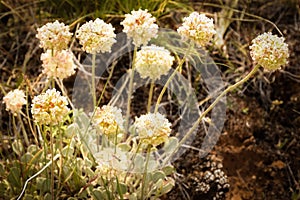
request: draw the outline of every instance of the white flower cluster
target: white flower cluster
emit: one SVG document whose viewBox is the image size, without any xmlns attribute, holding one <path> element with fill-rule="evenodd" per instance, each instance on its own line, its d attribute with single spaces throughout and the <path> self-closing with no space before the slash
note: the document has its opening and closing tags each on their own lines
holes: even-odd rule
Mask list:
<svg viewBox="0 0 300 200">
<path fill-rule="evenodd" d="M 154 147 L 158 146 L 158 145 L 167 141 L 169 136 L 171 133 L 171 123 L 162 114 L 158 113 L 147 113 L 149 114 L 142 115 L 138 118 L 135 119 L 135 121 L 134 126 L 138 134 L 140 139 L 143 144 L 150 145 Z"/>
<path fill-rule="evenodd" d="M 100 130 L 101 134 L 107 135 L 109 137 L 115 137 L 116 134 L 122 132 L 124 129 L 124 121 L 121 110 L 119 108 L 111 106 L 105 105 L 101 107 L 102 108 L 97 107 L 94 114 L 93 119 L 93 124 Z"/>
<path fill-rule="evenodd" d="M 94 21 L 89 21 L 82 25 L 76 33 L 76 37 L 79 39 L 79 43 L 82 45 L 82 49 L 88 53 L 92 53 L 93 54 L 101 52 L 104 53 L 109 51 L 110 53 L 112 45 L 117 41 L 115 40 L 116 34 L 114 33 L 114 29 L 111 24 L 107 24 L 102 20 L 98 18 Z"/>
<path fill-rule="evenodd" d="M 58 51 L 48 50 L 46 52 L 41 54 L 41 61 L 43 62 L 42 66 L 44 69 L 43 68 L 43 73 L 47 75 L 49 77 L 57 77 L 61 79 L 67 78 L 68 77 L 74 74 L 77 67 L 74 62 L 73 59 L 73 53 L 67 50 Z"/>
<path fill-rule="evenodd" d="M 60 95 L 60 92 L 56 91 L 56 89 L 48 89 L 46 92 L 34 97 L 32 101 L 32 105 L 31 112 L 35 121 L 35 122 L 46 125 L 56 125 L 63 121 L 64 117 L 68 114 L 69 110 L 67 106 L 68 104 L 66 97 Z"/>
<path fill-rule="evenodd" d="M 249 48 L 251 49 L 250 54 L 252 58 L 255 63 L 260 65 L 266 69 L 271 71 L 274 70 L 281 68 L 281 66 L 285 66 L 288 62 L 289 53 L 288 50 L 288 44 L 285 43 L 283 37 L 278 37 L 277 35 L 273 35 L 271 34 L 273 33 L 269 32 L 268 33 L 264 33 L 252 40 L 252 44 Z"/>
<path fill-rule="evenodd" d="M 178 33 L 186 39 L 189 39 L 193 41 L 198 45 L 203 47 L 210 41 L 212 37 L 216 32 L 214 28 L 214 26 L 213 19 L 206 17 L 205 14 L 200 14 L 197 12 L 192 12 L 189 16 L 184 18 L 182 26 L 180 26 L 177 30 Z"/>
<path fill-rule="evenodd" d="M 135 69 L 138 71 L 142 78 L 146 78 L 148 77 L 153 80 L 158 79 L 159 79 L 161 75 L 167 74 L 171 67 L 173 63 L 174 59 L 174 57 L 170 55 L 170 52 L 164 48 L 153 45 L 149 46 L 143 46 L 141 50 L 137 52 L 135 65 Z"/>
<path fill-rule="evenodd" d="M 72 34 L 69 30 L 69 26 L 67 26 L 63 23 L 59 23 L 56 19 L 56 21 L 52 23 L 48 23 L 40 28 L 37 29 L 37 33 L 36 37 L 40 40 L 40 47 L 44 49 L 45 50 L 49 49 L 54 50 L 60 50 L 67 49 L 69 43 L 72 36 Z"/>
<path fill-rule="evenodd" d="M 3 100 L 6 106 L 6 110 L 9 111 L 10 111 L 15 115 L 21 111 L 23 105 L 27 103 L 26 98 L 25 100 L 25 95 L 23 91 L 18 89 L 14 89 L 16 90 L 11 91 L 6 95 L 4 96 Z"/>
<path fill-rule="evenodd" d="M 137 46 L 138 47 L 142 45 L 147 45 L 147 43 L 153 38 L 157 38 L 158 26 L 159 25 L 155 24 L 156 19 L 146 10 L 142 10 L 140 9 L 137 11 L 132 10 L 131 14 L 125 14 L 125 18 L 121 23 L 124 27 L 123 32 L 127 33 L 127 37 L 133 39 L 133 44 Z"/>
</svg>

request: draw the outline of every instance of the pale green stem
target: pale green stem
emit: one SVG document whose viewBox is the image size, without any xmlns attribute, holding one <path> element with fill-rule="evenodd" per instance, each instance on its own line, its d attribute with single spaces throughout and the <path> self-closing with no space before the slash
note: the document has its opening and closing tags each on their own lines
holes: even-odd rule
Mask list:
<svg viewBox="0 0 300 200">
<path fill-rule="evenodd" d="M 112 67 L 106 82 L 103 88 L 99 99 L 97 103 L 97 105 L 98 107 L 101 101 L 107 86 L 113 74 L 114 68 L 117 62 L 116 62 L 112 64 Z"/>
<path fill-rule="evenodd" d="M 19 143 L 18 140 L 21 138 L 19 132 L 17 128 L 15 117 L 14 114 L 12 119 L 13 123 L 13 126 L 14 132 L 16 135 L 17 140 L 16 138 L 17 144 L 19 149 L 22 149 L 19 147 Z"/>
<path fill-rule="evenodd" d="M 154 83 L 154 82 L 152 79 L 151 82 L 149 93 L 148 102 L 147 107 L 147 111 L 149 114 L 150 111 L 152 98 L 153 98 Z"/>
<path fill-rule="evenodd" d="M 51 192 L 52 200 L 56 199 L 53 197 L 55 197 L 54 192 L 54 163 L 53 165 L 54 160 L 54 156 L 53 141 L 53 128 L 51 124 L 50 127 L 50 143 L 51 159 Z"/>
<path fill-rule="evenodd" d="M 92 88 L 91 90 L 93 91 L 91 91 L 93 99 L 93 104 L 95 108 L 97 103 L 96 98 L 96 92 L 95 79 L 95 75 L 96 59 L 96 55 L 94 52 L 92 55 Z"/>
<path fill-rule="evenodd" d="M 147 150 L 146 161 L 144 170 L 143 174 L 142 187 L 141 196 L 141 200 L 144 200 L 144 196 L 146 184 L 147 174 L 147 169 L 149 161 L 151 150 L 151 145 L 148 145 Z M 146 197 L 145 198 L 146 200 Z"/>
<path fill-rule="evenodd" d="M 256 65 L 244 78 L 233 85 L 227 87 L 214 101 L 206 110 L 202 113 L 201 114 L 197 120 L 193 125 L 191 129 L 189 130 L 178 144 L 175 150 L 169 155 L 168 159 L 165 160 L 164 165 L 170 160 L 170 159 L 184 143 L 191 135 L 198 126 L 202 120 L 216 105 L 221 99 L 224 96 L 229 92 L 230 92 L 238 87 L 244 83 L 256 73 L 260 66 L 258 65 Z"/>
<path fill-rule="evenodd" d="M 21 118 L 20 114 L 19 112 L 17 116 L 19 121 L 20 121 L 21 127 L 23 134 L 26 145 L 29 146 L 30 145 L 28 137 L 26 131 L 24 124 Z"/>
<path fill-rule="evenodd" d="M 181 69 L 183 64 L 185 61 L 186 56 L 188 55 L 193 46 L 194 45 L 190 45 L 190 46 L 183 57 L 178 65 L 174 71 L 168 79 L 160 93 L 156 103 L 154 112 L 155 114 L 158 110 L 158 107 L 168 86 L 172 80 L 175 76 L 177 72 L 177 71 Z"/>
<path fill-rule="evenodd" d="M 135 63 L 137 48 L 137 46 L 135 46 L 133 56 L 133 58 L 131 70 L 129 86 L 128 93 L 127 105 L 126 118 L 125 130 L 128 131 L 130 118 L 131 101 L 131 97 L 133 89 L 134 72 L 135 68 L 134 65 L 135 67 Z"/>
<path fill-rule="evenodd" d="M 61 90 L 61 91 L 64 97 L 65 96 L 66 97 L 71 107 L 74 109 L 74 106 L 68 95 L 66 90 L 63 84 L 63 81 L 60 79 L 55 78 L 55 80 L 57 84 Z"/>
<path fill-rule="evenodd" d="M 61 187 L 62 187 L 61 184 L 61 180 L 63 169 L 63 159 L 60 159 L 59 165 L 59 167 L 60 165 L 59 170 L 60 168 L 58 178 L 57 191 L 58 191 L 56 195 L 56 199 L 58 199 L 59 194 L 61 190 L 60 186 Z M 61 134 L 58 132 L 60 142 L 59 140 L 60 145 L 59 143 L 59 149 L 61 157 L 63 157 L 62 153 L 63 145 L 63 141 L 62 134 Z M 60 123 L 58 131 L 60 130 L 61 125 Z M 69 159 L 68 157 L 67 159 Z"/>
</svg>

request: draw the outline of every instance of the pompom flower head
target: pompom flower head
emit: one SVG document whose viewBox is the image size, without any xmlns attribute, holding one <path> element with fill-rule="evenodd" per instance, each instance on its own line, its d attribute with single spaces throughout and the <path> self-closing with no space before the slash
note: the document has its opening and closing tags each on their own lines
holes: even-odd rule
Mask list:
<svg viewBox="0 0 300 200">
<path fill-rule="evenodd" d="M 288 44 L 285 43 L 283 37 L 278 37 L 277 35 L 273 35 L 271 34 L 273 33 L 269 32 L 268 33 L 264 33 L 252 40 L 252 44 L 249 48 L 251 49 L 250 54 L 252 58 L 255 63 L 260 65 L 266 69 L 270 71 L 276 70 L 281 68 L 281 66 L 285 66 L 288 62 L 289 53 L 288 50 Z"/>
<path fill-rule="evenodd" d="M 9 111 L 10 111 L 15 115 L 21 111 L 23 105 L 27 103 L 25 97 L 25 95 L 23 91 L 18 89 L 14 89 L 16 90 L 11 91 L 6 95 L 4 96 L 3 100 L 6 105 L 6 110 Z"/>
<path fill-rule="evenodd" d="M 214 26 L 213 19 L 206 17 L 205 14 L 200 14 L 197 12 L 192 12 L 189 16 L 184 18 L 182 26 L 180 26 L 177 30 L 177 31 L 183 38 L 192 40 L 193 41 L 198 45 L 204 47 L 211 39 L 216 32 L 214 28 Z"/>
<path fill-rule="evenodd" d="M 142 45 L 147 45 L 147 43 L 153 38 L 157 38 L 158 26 L 159 25 L 155 24 L 156 19 L 146 10 L 142 10 L 140 9 L 137 11 L 132 10 L 131 14 L 125 14 L 125 19 L 120 23 L 124 26 L 123 32 L 125 32 L 126 33 L 128 38 L 132 38 L 133 40 L 133 44 L 137 46 L 138 47 Z"/>
<path fill-rule="evenodd" d="M 48 89 L 46 92 L 34 97 L 32 101 L 32 105 L 31 112 L 35 121 L 35 122 L 46 125 L 56 125 L 61 122 L 62 122 L 64 118 L 68 113 L 69 110 L 67 106 L 68 104 L 66 97 L 60 95 L 60 92 L 56 91 L 56 89 Z"/>
<path fill-rule="evenodd" d="M 109 137 L 114 138 L 116 134 L 122 132 L 124 129 L 124 125 L 123 127 L 124 120 L 120 109 L 116 107 L 104 105 L 101 108 L 97 107 L 93 117 L 93 124 L 100 130 L 101 134 L 107 135 Z"/>
<path fill-rule="evenodd" d="M 56 21 L 52 23 L 48 23 L 40 28 L 37 29 L 37 33 L 36 37 L 40 40 L 40 47 L 44 49 L 45 50 L 49 49 L 52 50 L 60 50 L 67 49 L 69 43 L 72 36 L 72 34 L 69 30 L 69 26 L 67 26 L 63 23 L 59 23 L 56 19 Z"/>
<path fill-rule="evenodd" d="M 149 114 L 142 115 L 138 118 L 135 119 L 135 121 L 134 126 L 137 132 L 142 143 L 143 144 L 150 145 L 154 147 L 155 147 L 167 141 L 171 132 L 171 123 L 162 114 L 158 113 L 147 113 Z"/>
<path fill-rule="evenodd" d="M 174 57 L 170 55 L 170 52 L 164 48 L 153 45 L 149 46 L 143 46 L 141 50 L 137 52 L 136 59 L 135 67 L 137 71 L 138 71 L 142 78 L 146 78 L 148 77 L 153 80 L 158 79 L 159 79 L 161 75 L 167 74 L 173 63 L 174 59 Z"/>
<path fill-rule="evenodd" d="M 76 36 L 79 40 L 79 42 L 82 46 L 82 49 L 88 53 L 92 53 L 93 54 L 101 52 L 101 53 L 110 52 L 111 52 L 111 49 L 112 45 L 117 41 L 115 40 L 116 34 L 114 33 L 114 29 L 111 24 L 107 24 L 102 20 L 98 18 L 96 20 L 87 22 L 81 26 L 77 32 L 76 31 Z"/>
<path fill-rule="evenodd" d="M 73 54 L 69 51 L 66 50 L 58 51 L 47 50 L 46 52 L 41 54 L 41 59 L 43 63 L 42 65 L 43 69 L 43 73 L 47 75 L 49 77 L 56 77 L 62 79 L 66 78 L 74 74 L 75 72 L 76 66 L 74 63 L 73 58 Z"/>
</svg>

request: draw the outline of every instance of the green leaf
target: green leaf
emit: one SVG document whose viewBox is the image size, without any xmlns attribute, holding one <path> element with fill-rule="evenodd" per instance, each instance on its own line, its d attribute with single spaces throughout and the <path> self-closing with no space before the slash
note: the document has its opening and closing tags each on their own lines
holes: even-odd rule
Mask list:
<svg viewBox="0 0 300 200">
<path fill-rule="evenodd" d="M 171 178 L 168 178 L 168 182 L 164 185 L 161 191 L 161 194 L 165 194 L 172 190 L 172 189 L 175 185 L 175 181 Z"/>
<path fill-rule="evenodd" d="M 4 195 L 6 192 L 7 190 L 8 192 L 8 187 L 9 187 L 6 182 L 1 182 L 0 185 L 0 194 Z"/>
<path fill-rule="evenodd" d="M 162 170 L 166 176 L 168 176 L 174 173 L 175 172 L 175 168 L 173 166 L 169 165 L 170 166 L 165 166 Z"/>
<path fill-rule="evenodd" d="M 159 171 L 155 172 L 152 176 L 152 180 L 155 184 L 158 180 L 163 180 L 166 176 L 164 172 L 162 171 Z"/>
<path fill-rule="evenodd" d="M 118 148 L 122 151 L 128 152 L 129 150 L 130 152 L 131 146 L 126 143 L 121 143 L 117 145 L 117 149 Z"/>
<path fill-rule="evenodd" d="M 144 166 L 144 159 L 141 155 L 137 154 L 134 161 L 134 168 L 135 172 L 143 172 Z"/>
<path fill-rule="evenodd" d="M 33 157 L 30 153 L 26 152 L 28 153 L 25 153 L 21 158 L 21 162 L 25 163 L 29 163 L 30 161 Z"/>
<path fill-rule="evenodd" d="M 46 193 L 44 196 L 44 200 L 52 200 L 52 197 L 50 193 Z"/>
<path fill-rule="evenodd" d="M 5 174 L 5 169 L 3 163 L 0 163 L 0 177 L 3 177 Z"/>
<path fill-rule="evenodd" d="M 50 192 L 50 188 L 51 180 L 49 179 L 47 179 L 43 177 L 38 177 L 37 180 L 37 190 L 40 190 L 41 194 L 45 194 L 46 192 Z"/>
<path fill-rule="evenodd" d="M 21 188 L 21 173 L 20 168 L 14 167 L 10 169 L 10 171 L 7 178 L 8 181 L 12 187 Z"/>
<path fill-rule="evenodd" d="M 101 190 L 97 188 L 98 189 L 93 189 L 91 192 L 91 197 L 92 195 L 93 199 L 97 200 L 101 200 L 105 199 L 105 196 L 104 196 L 102 191 Z"/>
<path fill-rule="evenodd" d="M 44 151 L 42 148 L 41 150 L 37 151 L 32 158 L 29 163 L 29 165 L 33 165 L 39 162 L 40 162 L 42 156 Z"/>
<path fill-rule="evenodd" d="M 21 199 L 26 200 L 34 200 L 34 196 L 30 194 L 25 194 L 23 198 Z"/>
<path fill-rule="evenodd" d="M 171 154 L 176 148 L 178 144 L 178 139 L 175 137 L 170 137 L 167 143 L 166 142 L 164 147 L 165 148 L 163 148 L 166 154 Z"/>
<path fill-rule="evenodd" d="M 67 146 L 62 149 L 62 154 L 64 157 L 71 158 L 74 152 L 74 148 L 69 146 Z"/>
<path fill-rule="evenodd" d="M 15 153 L 19 156 L 21 156 L 23 151 L 24 151 L 23 145 L 21 141 L 22 140 L 15 140 L 12 144 L 12 148 Z"/>
<path fill-rule="evenodd" d="M 39 149 L 39 147 L 35 145 L 30 145 L 29 147 L 28 145 L 27 152 L 28 152 L 32 154 L 33 156 Z"/>
</svg>

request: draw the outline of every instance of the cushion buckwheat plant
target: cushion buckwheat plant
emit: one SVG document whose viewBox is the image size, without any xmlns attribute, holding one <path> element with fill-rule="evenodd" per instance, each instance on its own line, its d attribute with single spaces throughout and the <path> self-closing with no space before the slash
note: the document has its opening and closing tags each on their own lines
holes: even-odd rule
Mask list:
<svg viewBox="0 0 300 200">
<path fill-rule="evenodd" d="M 177 30 L 177 31 L 183 38 L 192 40 L 193 41 L 198 45 L 203 47 L 211 40 L 213 36 L 216 32 L 214 28 L 214 26 L 213 19 L 206 17 L 205 14 L 200 14 L 197 12 L 192 12 L 189 16 L 184 18 L 182 26 L 180 26 Z"/>
<path fill-rule="evenodd" d="M 142 144 L 149 145 L 155 147 L 167 141 L 171 132 L 171 123 L 162 114 L 158 113 L 147 113 L 149 114 L 142 115 L 138 118 L 135 119 L 135 121 L 134 126 L 137 132 Z"/>
<path fill-rule="evenodd" d="M 274 35 L 270 32 L 266 33 L 264 33 L 252 40 L 252 44 L 249 48 L 251 49 L 250 54 L 255 64 L 258 64 L 270 71 L 276 70 L 281 68 L 281 67 L 286 65 L 288 62 L 289 53 L 288 50 L 288 44 L 285 43 L 283 37 L 279 37 L 276 35 Z"/>
<path fill-rule="evenodd" d="M 107 24 L 102 20 L 98 18 L 96 20 L 87 22 L 80 27 L 76 33 L 76 37 L 79 39 L 79 43 L 82 45 L 82 49 L 88 53 L 92 53 L 93 54 L 101 52 L 101 53 L 110 52 L 111 52 L 111 49 L 112 45 L 117 41 L 115 40 L 116 34 L 114 33 L 114 29 L 111 24 Z"/>
<path fill-rule="evenodd" d="M 147 44 L 152 38 L 156 38 L 157 36 L 158 30 L 158 26 L 159 25 L 155 24 L 156 19 L 149 13 L 148 14 L 148 10 L 143 10 L 139 9 L 138 11 L 132 11 L 131 14 L 125 14 L 125 19 L 120 23 L 124 26 L 123 32 L 125 32 L 126 33 L 128 38 L 132 38 L 133 40 L 133 44 L 137 46 L 138 47 L 142 45 L 147 45 Z"/>
<path fill-rule="evenodd" d="M 105 105 L 101 107 L 102 108 L 97 107 L 94 114 L 93 119 L 93 123 L 98 130 L 100 130 L 100 133 L 106 135 L 110 138 L 113 137 L 117 134 L 123 132 L 124 128 L 123 123 L 124 125 L 124 120 L 122 114 L 121 109 L 111 106 Z"/>
<path fill-rule="evenodd" d="M 31 112 L 35 121 L 36 122 L 40 124 L 47 125 L 56 125 L 62 122 L 63 122 L 64 117 L 65 118 L 69 111 L 67 98 L 63 96 L 60 95 L 60 92 L 56 91 L 56 89 L 48 89 L 46 92 L 34 97 L 32 101 L 32 105 Z"/>
<path fill-rule="evenodd" d="M 16 90 L 11 91 L 6 95 L 3 98 L 3 100 L 6 106 L 6 110 L 9 111 L 10 111 L 15 115 L 16 115 L 21 112 L 22 106 L 26 104 L 27 102 L 25 98 L 25 96 L 24 91 L 18 89 L 14 89 Z"/>
<path fill-rule="evenodd" d="M 146 78 L 148 77 L 153 80 L 158 79 L 163 75 L 168 73 L 173 63 L 174 59 L 174 57 L 170 55 L 170 52 L 164 48 L 153 45 L 149 46 L 143 46 L 141 50 L 137 52 L 135 65 L 135 69 L 138 71 L 142 78 Z"/>
<path fill-rule="evenodd" d="M 44 68 L 42 72 L 48 76 L 49 77 L 56 77 L 60 79 L 63 79 L 68 77 L 74 74 L 77 67 L 74 62 L 73 59 L 73 53 L 67 50 L 55 51 L 51 50 L 47 50 L 46 52 L 41 54 L 42 67 Z"/>
<path fill-rule="evenodd" d="M 63 50 L 68 48 L 68 45 L 73 34 L 69 31 L 69 26 L 67 26 L 63 23 L 59 23 L 56 19 L 56 21 L 52 23 L 48 23 L 40 28 L 37 29 L 38 34 L 37 32 L 36 36 L 40 41 L 40 47 L 44 49 L 45 50 L 49 49 L 52 50 Z"/>
</svg>

